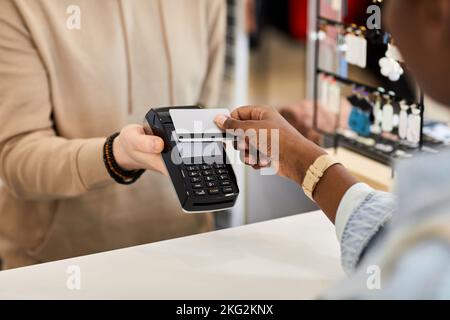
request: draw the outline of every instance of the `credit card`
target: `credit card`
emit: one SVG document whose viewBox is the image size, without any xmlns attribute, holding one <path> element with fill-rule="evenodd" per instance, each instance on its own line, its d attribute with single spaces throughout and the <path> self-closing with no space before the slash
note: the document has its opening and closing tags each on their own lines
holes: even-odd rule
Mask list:
<svg viewBox="0 0 450 320">
<path fill-rule="evenodd" d="M 169 111 L 175 128 L 175 133 L 179 142 L 202 142 L 223 141 L 225 138 L 225 133 L 215 124 L 214 119 L 217 115 L 223 114 L 229 116 L 231 112 L 227 109 L 178 109 L 174 108 Z"/>
</svg>

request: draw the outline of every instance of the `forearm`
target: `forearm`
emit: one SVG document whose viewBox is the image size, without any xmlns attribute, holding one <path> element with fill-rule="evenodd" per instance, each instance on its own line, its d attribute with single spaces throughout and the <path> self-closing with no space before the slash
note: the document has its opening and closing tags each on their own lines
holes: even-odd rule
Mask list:
<svg viewBox="0 0 450 320">
<path fill-rule="evenodd" d="M 17 197 L 28 200 L 45 199 L 53 199 L 77 196 L 94 189 L 113 183 L 108 175 L 102 160 L 102 147 L 104 142 L 104 138 L 92 139 L 84 139 L 68 140 L 60 137 L 52 136 L 50 130 L 46 132 L 37 132 L 14 138 L 0 144 L 0 175 L 9 191 Z"/>
<path fill-rule="evenodd" d="M 352 273 L 356 268 L 364 253 L 371 249 L 372 241 L 385 224 L 389 222 L 396 208 L 395 198 L 392 194 L 376 191 L 364 184 L 359 183 L 342 165 L 334 165 L 327 170 L 317 185 L 313 195 L 316 202 L 331 221 L 336 224 L 338 238 L 341 244 L 342 265 L 347 273 Z M 297 169 L 294 180 L 301 185 L 308 169 L 315 160 L 327 152 L 305 139 L 296 145 L 295 156 L 289 158 L 297 160 L 291 165 Z"/>
</svg>

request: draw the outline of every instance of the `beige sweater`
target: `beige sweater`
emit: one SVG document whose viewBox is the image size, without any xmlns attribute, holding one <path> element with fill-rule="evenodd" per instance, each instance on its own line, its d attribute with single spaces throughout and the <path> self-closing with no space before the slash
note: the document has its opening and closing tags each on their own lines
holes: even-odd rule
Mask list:
<svg viewBox="0 0 450 320">
<path fill-rule="evenodd" d="M 210 215 L 188 215 L 182 213 L 169 179 L 149 171 L 133 186 L 122 186 L 114 183 L 107 173 L 102 160 L 102 147 L 106 137 L 129 123 L 141 123 L 150 106 L 187 105 L 200 103 L 214 107 L 220 86 L 224 58 L 225 5 L 223 0 L 0 0 L 0 179 L 4 181 L 0 193 L 0 256 L 4 269 L 146 243 L 210 230 L 212 221 Z M 70 5 L 80 6 L 80 29 L 67 28 L 67 23 L 74 11 L 66 12 Z"/>
</svg>

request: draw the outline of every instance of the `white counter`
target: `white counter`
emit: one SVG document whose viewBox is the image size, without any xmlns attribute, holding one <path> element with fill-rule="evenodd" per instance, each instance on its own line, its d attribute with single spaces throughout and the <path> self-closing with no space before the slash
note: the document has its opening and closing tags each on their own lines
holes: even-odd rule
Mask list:
<svg viewBox="0 0 450 320">
<path fill-rule="evenodd" d="M 6 271 L 0 272 L 0 299 L 194 299 L 309 299 L 314 298 L 344 276 L 340 265 L 338 244 L 333 226 L 322 213 L 316 212 L 246 226 L 97 254 Z M 67 271 L 69 266 L 79 266 L 81 289 L 71 291 L 67 286 L 68 276 Z"/>
</svg>

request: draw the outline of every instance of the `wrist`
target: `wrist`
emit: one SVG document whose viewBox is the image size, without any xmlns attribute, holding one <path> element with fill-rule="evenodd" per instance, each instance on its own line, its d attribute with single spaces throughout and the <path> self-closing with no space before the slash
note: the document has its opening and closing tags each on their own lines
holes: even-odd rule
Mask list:
<svg viewBox="0 0 450 320">
<path fill-rule="evenodd" d="M 291 172 L 291 176 L 289 178 L 293 179 L 298 185 L 302 185 L 306 174 L 310 166 L 321 156 L 327 154 L 326 151 L 321 148 L 314 143 L 307 139 L 302 136 L 300 140 L 296 141 L 292 141 L 292 151 L 288 161 L 288 171 Z"/>
<path fill-rule="evenodd" d="M 109 175 L 118 183 L 127 185 L 133 183 L 141 177 L 145 170 L 127 170 L 121 167 L 118 163 L 115 157 L 114 148 L 114 143 L 118 137 L 120 133 L 115 133 L 107 138 L 103 148 L 103 157 L 104 163 Z M 115 146 L 120 148 L 120 142 Z"/>
<path fill-rule="evenodd" d="M 122 145 L 120 138 L 120 134 L 113 142 L 113 155 L 115 160 L 121 169 L 128 171 L 138 170 L 138 169 L 135 163 L 127 154 L 123 148 L 123 143 Z"/>
</svg>

